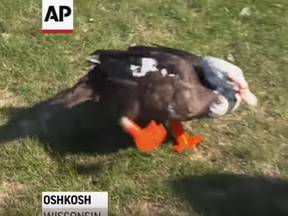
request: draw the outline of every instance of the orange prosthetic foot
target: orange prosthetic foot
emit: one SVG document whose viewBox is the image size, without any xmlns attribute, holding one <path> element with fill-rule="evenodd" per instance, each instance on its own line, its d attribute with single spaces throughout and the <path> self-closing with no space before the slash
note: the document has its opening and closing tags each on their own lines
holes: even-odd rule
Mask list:
<svg viewBox="0 0 288 216">
<path fill-rule="evenodd" d="M 151 121 L 146 128 L 143 129 L 139 127 L 136 123 L 125 117 L 122 117 L 121 122 L 123 129 L 133 137 L 135 141 L 137 148 L 141 151 L 146 152 L 150 152 L 155 150 L 156 148 L 160 146 L 163 141 L 164 141 L 167 134 L 167 132 L 163 125 L 159 124 L 158 126 L 155 121 Z"/>
<path fill-rule="evenodd" d="M 184 149 L 189 148 L 187 149 L 195 148 L 198 143 L 203 141 L 203 137 L 201 136 L 191 136 L 185 131 L 183 126 L 181 122 L 177 121 L 170 121 L 170 124 L 174 138 L 176 139 L 176 143 L 173 147 L 173 149 L 177 152 L 182 152 Z"/>
</svg>

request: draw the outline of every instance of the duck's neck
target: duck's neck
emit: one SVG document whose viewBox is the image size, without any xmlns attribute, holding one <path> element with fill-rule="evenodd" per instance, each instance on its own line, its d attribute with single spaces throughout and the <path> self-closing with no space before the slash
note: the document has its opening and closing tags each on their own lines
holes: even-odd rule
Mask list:
<svg viewBox="0 0 288 216">
<path fill-rule="evenodd" d="M 202 58 L 197 56 L 197 58 L 196 56 L 192 64 L 198 76 L 201 77 L 201 76 L 203 69 L 203 60 Z"/>
</svg>

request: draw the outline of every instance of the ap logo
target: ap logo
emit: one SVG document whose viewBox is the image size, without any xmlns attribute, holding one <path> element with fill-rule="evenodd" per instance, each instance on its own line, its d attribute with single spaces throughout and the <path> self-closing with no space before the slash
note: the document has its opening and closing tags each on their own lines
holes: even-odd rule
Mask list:
<svg viewBox="0 0 288 216">
<path fill-rule="evenodd" d="M 42 0 L 42 32 L 45 33 L 73 33 L 73 0 Z"/>
</svg>

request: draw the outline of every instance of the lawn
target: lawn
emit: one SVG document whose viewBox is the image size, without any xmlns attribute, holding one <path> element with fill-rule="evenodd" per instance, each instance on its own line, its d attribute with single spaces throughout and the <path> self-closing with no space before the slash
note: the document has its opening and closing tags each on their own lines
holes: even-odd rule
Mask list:
<svg viewBox="0 0 288 216">
<path fill-rule="evenodd" d="M 41 29 L 41 2 L 34 0 L 0 0 L 0 7 L 0 129 L 0 216 L 35 216 L 41 213 L 41 191 L 109 191 L 109 207 L 110 215 L 153 216 L 197 216 L 288 215 L 287 207 L 288 195 L 286 180 L 288 176 L 288 77 L 286 72 L 288 64 L 288 0 L 153 0 L 100 0 L 74 0 L 74 34 L 42 34 Z M 148 45 L 152 43 L 180 48 L 201 55 L 211 55 L 232 61 L 243 69 L 252 90 L 259 98 L 259 106 L 252 109 L 243 104 L 237 112 L 220 119 L 190 122 L 186 124 L 191 133 L 204 135 L 205 140 L 197 149 L 178 154 L 172 151 L 172 142 L 169 140 L 153 153 L 141 153 L 130 142 L 129 138 L 119 130 L 116 125 L 104 124 L 109 115 L 103 117 L 92 104 L 83 104 L 71 110 L 44 112 L 46 103 L 38 105 L 62 90 L 71 86 L 89 70 L 86 59 L 92 51 L 102 48 L 122 48 L 135 44 Z M 272 177 L 267 179 L 260 176 Z"/>
</svg>

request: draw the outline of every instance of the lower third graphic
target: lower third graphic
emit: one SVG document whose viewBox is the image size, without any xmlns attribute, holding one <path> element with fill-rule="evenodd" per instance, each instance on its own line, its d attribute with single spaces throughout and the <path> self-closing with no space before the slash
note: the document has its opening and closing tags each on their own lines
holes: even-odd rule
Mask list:
<svg viewBox="0 0 288 216">
<path fill-rule="evenodd" d="M 108 192 L 42 192 L 42 216 L 108 216 Z"/>
</svg>

